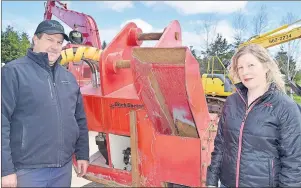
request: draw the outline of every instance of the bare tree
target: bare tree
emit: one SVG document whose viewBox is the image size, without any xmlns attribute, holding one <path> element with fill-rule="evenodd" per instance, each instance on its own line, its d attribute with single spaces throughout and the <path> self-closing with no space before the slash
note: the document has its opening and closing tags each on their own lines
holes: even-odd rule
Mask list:
<svg viewBox="0 0 301 188">
<path fill-rule="evenodd" d="M 267 28 L 268 24 L 268 18 L 267 9 L 265 5 L 262 5 L 259 10 L 257 14 L 254 16 L 252 21 L 253 25 L 253 35 L 257 35 L 262 34 L 263 31 Z"/>
<path fill-rule="evenodd" d="M 202 46 L 201 45 L 202 53 L 203 55 L 207 56 L 209 51 L 210 45 L 214 41 L 216 34 L 217 21 L 214 16 L 210 15 L 201 21 L 200 26 L 201 27 L 197 28 L 197 32 L 200 36 L 200 39 L 205 43 L 201 42 Z"/>
<path fill-rule="evenodd" d="M 300 55 L 300 39 L 296 39 L 298 40 L 293 40 L 286 43 L 279 45 L 288 52 L 288 55 L 293 57 L 293 59 L 298 60 L 298 59 Z M 294 23 L 297 19 L 298 21 L 298 17 L 290 12 L 286 12 L 288 13 L 284 16 L 283 17 L 281 21 L 281 25 L 290 24 Z M 297 71 L 296 71 L 290 76 L 294 77 Z M 288 64 L 287 70 L 289 70 L 289 61 Z M 291 29 L 289 28 L 294 28 L 294 27 L 293 25 L 288 28 Z"/>
<path fill-rule="evenodd" d="M 291 56 L 293 59 L 297 61 L 299 57 L 300 53 L 300 39 L 296 39 L 298 40 L 293 40 L 286 43 L 280 45 L 286 52 L 287 50 L 288 58 L 289 57 Z M 288 13 L 286 15 L 282 17 L 281 24 L 282 25 L 288 24 L 289 25 L 298 20 L 298 17 L 290 12 L 286 12 Z M 293 80 L 299 70 L 294 70 L 290 68 L 290 58 L 287 59 L 287 60 L 286 68 L 285 72 L 288 79 L 292 79 Z M 293 25 L 289 27 L 289 28 L 293 28 Z M 291 97 L 292 95 L 292 89 L 291 91 Z"/>
<path fill-rule="evenodd" d="M 234 15 L 234 18 L 232 22 L 232 23 L 234 30 L 234 39 L 236 40 L 236 44 L 234 44 L 238 46 L 240 42 L 244 40 L 245 35 L 246 31 L 248 25 L 246 20 L 245 13 L 244 15 L 241 9 Z"/>
</svg>

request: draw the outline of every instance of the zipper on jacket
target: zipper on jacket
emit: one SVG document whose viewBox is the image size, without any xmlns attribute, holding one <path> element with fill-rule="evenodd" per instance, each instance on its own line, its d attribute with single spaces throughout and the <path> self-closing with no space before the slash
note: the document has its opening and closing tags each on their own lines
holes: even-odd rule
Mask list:
<svg viewBox="0 0 301 188">
<path fill-rule="evenodd" d="M 246 111 L 242 121 L 242 123 L 240 127 L 239 140 L 238 151 L 237 155 L 236 172 L 236 187 L 239 187 L 239 181 L 240 165 L 241 154 L 242 146 L 242 141 L 243 131 L 247 117 L 249 113 L 256 104 L 259 101 L 260 97 L 258 98 L 249 105 L 251 106 L 248 106 L 248 105 L 238 90 L 237 92 L 240 96 L 244 102 L 246 106 Z"/>
<path fill-rule="evenodd" d="M 52 77 L 52 81 L 51 81 L 54 88 L 54 92 L 56 99 L 56 104 L 57 102 L 56 109 L 57 109 L 59 125 L 58 130 L 59 140 L 59 144 L 60 148 L 58 148 L 58 167 L 61 167 L 60 161 L 61 155 L 61 153 L 63 149 L 63 135 L 62 122 L 61 109 L 59 100 L 58 96 L 58 92 L 56 88 L 55 79 L 55 68 L 57 68 L 58 67 L 54 67 L 54 71 L 51 70 L 50 74 L 49 72 L 51 79 Z"/>
<path fill-rule="evenodd" d="M 58 166 L 61 167 L 60 161 L 61 155 L 62 150 L 61 152 L 62 149 L 63 151 L 63 136 L 62 121 L 61 110 L 62 112 L 58 96 L 58 92 L 56 88 L 54 74 L 53 72 L 53 82 L 52 82 L 54 87 L 54 91 L 57 103 L 56 107 L 57 109 L 58 114 L 59 124 L 58 134 L 60 138 L 59 137 L 59 141 L 60 149 L 58 149 Z"/>
<path fill-rule="evenodd" d="M 54 99 L 53 95 L 52 86 L 51 88 L 51 83 L 49 82 L 51 82 L 48 76 L 48 80 L 47 78 L 48 82 L 51 96 L 52 101 Z"/>
<path fill-rule="evenodd" d="M 270 171 L 271 169 L 270 176 L 270 186 L 273 187 L 274 187 L 274 159 L 272 159 L 270 163 L 271 163 L 271 168 Z"/>
<path fill-rule="evenodd" d="M 22 140 L 21 147 L 21 151 L 22 153 L 25 147 L 25 141 L 27 133 L 26 130 L 25 126 L 23 125 L 22 129 L 23 127 L 22 134 Z"/>
</svg>

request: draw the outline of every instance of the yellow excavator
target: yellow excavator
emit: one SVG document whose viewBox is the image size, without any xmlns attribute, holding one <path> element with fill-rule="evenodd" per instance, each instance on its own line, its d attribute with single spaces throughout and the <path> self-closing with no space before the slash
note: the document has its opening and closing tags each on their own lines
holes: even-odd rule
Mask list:
<svg viewBox="0 0 301 188">
<path fill-rule="evenodd" d="M 206 74 L 202 74 L 202 83 L 206 94 L 213 96 L 217 96 L 226 97 L 230 95 L 231 95 L 234 90 L 232 82 L 228 75 L 228 71 L 224 64 L 220 59 L 218 56 L 214 56 L 210 57 L 207 65 L 207 69 Z"/>
<path fill-rule="evenodd" d="M 227 69 L 217 56 L 211 58 L 208 62 L 207 71 L 205 74 L 202 74 L 202 84 L 206 95 L 207 101 L 211 106 L 221 105 L 225 101 L 226 97 L 230 95 L 235 92 L 235 88 L 233 85 L 234 81 L 229 78 Z M 249 44 L 258 44 L 266 48 L 272 47 L 284 43 L 297 39 L 301 38 L 301 19 L 291 24 L 287 24 L 266 33 L 252 37 L 247 41 L 241 44 L 239 48 Z M 290 81 L 289 85 L 297 95 L 301 95 L 301 87 L 297 84 L 292 81 Z M 222 66 L 222 70 L 215 70 L 214 66 L 217 61 Z M 297 27 L 292 28 L 293 24 L 294 25 L 300 25 Z M 214 60 L 217 59 L 218 61 Z"/>
<path fill-rule="evenodd" d="M 203 88 L 206 95 L 206 99 L 208 104 L 208 111 L 213 112 L 217 113 L 221 112 L 223 104 L 228 96 L 232 94 L 235 90 L 233 83 L 228 74 L 228 71 L 224 64 L 218 56 L 213 56 L 209 58 L 207 65 L 207 69 L 205 73 L 201 76 Z"/>
</svg>

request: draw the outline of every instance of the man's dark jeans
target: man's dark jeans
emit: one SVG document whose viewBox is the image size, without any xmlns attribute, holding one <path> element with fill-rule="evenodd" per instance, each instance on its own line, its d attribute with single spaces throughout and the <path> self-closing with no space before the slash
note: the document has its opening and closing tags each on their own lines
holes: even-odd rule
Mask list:
<svg viewBox="0 0 301 188">
<path fill-rule="evenodd" d="M 67 164 L 60 168 L 50 168 L 28 169 L 21 169 L 17 171 L 17 181 L 18 187 L 70 187 L 71 185 L 72 171 L 72 161 L 71 161 L 67 163 Z"/>
</svg>

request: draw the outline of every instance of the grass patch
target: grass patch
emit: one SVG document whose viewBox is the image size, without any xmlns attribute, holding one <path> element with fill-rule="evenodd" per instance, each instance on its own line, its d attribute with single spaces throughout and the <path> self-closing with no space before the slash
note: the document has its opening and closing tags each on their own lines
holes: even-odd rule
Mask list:
<svg viewBox="0 0 301 188">
<path fill-rule="evenodd" d="M 293 97 L 293 98 L 296 102 L 297 103 L 301 105 L 301 97 L 294 94 Z"/>
<path fill-rule="evenodd" d="M 301 105 L 301 97 L 294 94 L 293 97 L 293 98 L 297 103 Z M 300 87 L 301 85 L 301 80 L 297 81 L 297 83 Z"/>
<path fill-rule="evenodd" d="M 293 100 L 300 105 L 301 105 L 301 97 L 296 95 L 297 94 L 293 94 Z M 291 96 L 289 94 L 290 88 L 291 87 L 286 86 L 286 90 L 288 95 Z M 294 82 L 300 86 L 301 84 L 301 80 Z"/>
</svg>

